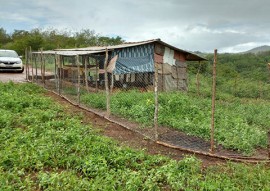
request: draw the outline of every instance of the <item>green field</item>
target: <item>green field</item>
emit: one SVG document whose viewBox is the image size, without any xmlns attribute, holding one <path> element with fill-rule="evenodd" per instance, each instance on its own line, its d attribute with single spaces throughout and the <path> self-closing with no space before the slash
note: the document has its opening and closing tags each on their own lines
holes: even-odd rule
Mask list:
<svg viewBox="0 0 270 191">
<path fill-rule="evenodd" d="M 6 84 L 0 83 L 0 175 L 0 190 L 268 190 L 270 186 L 270 170 L 263 165 L 249 165 L 229 163 L 202 169 L 201 161 L 192 156 L 188 156 L 179 162 L 162 156 L 150 156 L 143 152 L 120 146 L 114 141 L 101 135 L 92 127 L 81 123 L 81 116 L 74 116 L 65 112 L 64 107 L 54 103 L 50 98 L 45 97 L 42 89 L 32 84 L 16 84 L 10 83 Z"/>
<path fill-rule="evenodd" d="M 267 133 L 270 129 L 270 117 L 269 112 L 270 102 L 263 100 L 244 100 L 239 98 L 235 98 L 228 101 L 218 100 L 216 106 L 215 122 L 216 124 L 215 138 L 220 145 L 221 143 L 224 147 L 238 150 L 247 154 L 251 154 L 256 147 L 267 148 Z M 187 133 L 188 134 L 197 136 L 209 140 L 210 136 L 211 104 L 211 99 L 178 92 L 172 92 L 168 93 L 159 93 L 159 113 L 158 124 L 178 129 Z M 153 121 L 154 107 L 154 97 L 153 93 L 143 93 L 133 90 L 135 91 L 123 92 L 119 92 L 112 95 L 111 100 L 111 107 L 112 113 L 123 116 L 127 118 L 150 126 Z M 83 103 L 87 104 L 92 107 L 103 109 L 106 109 L 106 99 L 104 94 L 100 93 L 101 94 L 83 94 L 81 99 Z"/>
</svg>

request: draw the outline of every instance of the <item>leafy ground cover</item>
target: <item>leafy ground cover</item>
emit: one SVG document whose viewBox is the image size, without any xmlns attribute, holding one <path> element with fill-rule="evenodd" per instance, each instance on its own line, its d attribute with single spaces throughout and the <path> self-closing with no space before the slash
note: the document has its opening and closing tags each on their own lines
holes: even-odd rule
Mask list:
<svg viewBox="0 0 270 191">
<path fill-rule="evenodd" d="M 216 124 L 215 138 L 217 142 L 227 148 L 238 150 L 247 154 L 251 154 L 255 148 L 260 147 L 265 148 L 267 145 L 267 133 L 270 129 L 270 119 L 269 110 L 270 104 L 268 101 L 260 100 L 246 100 L 238 98 L 235 98 L 228 101 L 218 100 L 216 106 L 215 122 Z M 211 99 L 204 97 L 199 97 L 192 94 L 188 94 L 181 92 L 167 92 L 159 94 L 159 116 L 158 121 L 160 125 L 176 128 L 187 133 L 188 134 L 198 136 L 208 140 L 210 139 L 211 102 Z M 111 109 L 114 114 L 120 115 L 132 120 L 151 126 L 153 121 L 154 107 L 154 95 L 150 92 L 142 93 L 133 89 L 132 91 L 118 92 L 113 94 L 111 98 Z M 96 108 L 105 109 L 106 105 L 105 95 L 101 93 L 96 94 L 86 94 L 82 95 L 82 102 Z"/>
<path fill-rule="evenodd" d="M 44 97 L 43 90 L 33 84 L 16 84 L 10 83 L 6 84 L 0 83 L 0 106 L 1 110 L 0 125 L 0 190 L 267 190 L 270 186 L 269 180 L 270 170 L 261 164 L 252 166 L 230 163 L 205 169 L 201 169 L 201 162 L 193 156 L 188 156 L 183 160 L 177 161 L 161 156 L 150 156 L 141 151 L 137 151 L 118 145 L 115 141 L 100 135 L 90 126 L 81 123 L 81 116 L 73 116 L 64 112 L 64 107 L 56 104 L 49 98 Z"/>
</svg>

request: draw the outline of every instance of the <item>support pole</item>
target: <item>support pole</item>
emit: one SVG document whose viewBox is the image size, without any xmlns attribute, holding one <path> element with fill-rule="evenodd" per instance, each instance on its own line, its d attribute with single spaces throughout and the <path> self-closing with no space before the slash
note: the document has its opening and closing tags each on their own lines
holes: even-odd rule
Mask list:
<svg viewBox="0 0 270 191">
<path fill-rule="evenodd" d="M 96 87 L 95 91 L 98 92 L 98 80 L 99 76 L 98 69 L 98 63 L 96 58 L 95 60 L 96 73 L 95 84 L 95 89 Z"/>
<path fill-rule="evenodd" d="M 32 55 L 32 50 L 30 45 L 29 50 L 29 57 L 31 65 L 31 66 L 32 80 L 31 78 L 33 84 L 34 80 L 34 67 Z"/>
<path fill-rule="evenodd" d="M 214 120 L 215 120 L 214 116 L 215 112 L 215 106 L 216 90 L 216 70 L 217 54 L 217 49 L 214 50 L 214 55 L 213 70 L 212 93 L 212 110 L 211 127 L 211 147 L 210 152 L 212 153 L 216 152 L 214 150 L 214 129 L 215 124 Z"/>
<path fill-rule="evenodd" d="M 88 75 L 88 63 L 89 57 L 85 56 L 84 62 L 85 70 L 84 68 L 85 74 L 85 84 L 87 92 L 89 92 L 88 77 L 87 79 Z"/>
<path fill-rule="evenodd" d="M 39 56 L 35 55 L 35 60 L 34 58 L 35 62 L 35 77 L 36 83 L 38 83 L 38 79 L 37 66 L 37 61 L 38 57 Z"/>
<path fill-rule="evenodd" d="M 42 83 L 44 87 L 45 82 L 44 71 L 44 65 L 43 67 L 44 63 L 43 50 L 42 48 L 41 51 L 41 73 Z"/>
<path fill-rule="evenodd" d="M 63 87 L 63 79 L 62 81 L 63 75 L 62 74 L 64 62 L 64 57 L 60 55 L 59 56 L 59 95 L 63 94 L 62 93 Z"/>
<path fill-rule="evenodd" d="M 270 161 L 270 130 L 268 133 L 268 158 Z"/>
<path fill-rule="evenodd" d="M 155 137 L 155 141 L 159 140 L 158 139 L 158 67 L 156 62 L 155 64 L 154 67 L 155 65 L 154 81 L 154 87 L 155 103 L 154 119 L 154 127 Z"/>
<path fill-rule="evenodd" d="M 28 82 L 28 69 L 27 71 L 28 65 L 28 51 L 26 47 L 25 52 L 25 61 L 26 59 L 25 68 L 26 79 Z"/>
<path fill-rule="evenodd" d="M 58 81 L 59 83 L 58 78 L 57 72 L 58 70 L 57 63 L 58 63 L 57 59 L 57 55 L 55 52 L 54 58 L 54 62 L 55 60 L 54 65 L 54 73 L 55 87 L 57 92 L 59 92 L 58 89 Z"/>
<path fill-rule="evenodd" d="M 107 69 L 108 55 L 108 50 L 106 47 L 106 53 L 104 65 L 105 73 L 105 81 L 106 97 L 106 101 L 107 113 L 107 117 L 109 117 L 111 113 L 110 108 L 110 94 L 109 90 L 108 77 Z"/>
<path fill-rule="evenodd" d="M 77 97 L 78 105 L 80 105 L 80 66 L 79 59 L 79 55 L 76 55 L 76 59 L 77 71 Z"/>
</svg>

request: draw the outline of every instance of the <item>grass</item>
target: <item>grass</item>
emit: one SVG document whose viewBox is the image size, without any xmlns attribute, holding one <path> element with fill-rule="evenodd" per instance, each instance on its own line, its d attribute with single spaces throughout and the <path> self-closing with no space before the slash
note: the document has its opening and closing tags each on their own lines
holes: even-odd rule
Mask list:
<svg viewBox="0 0 270 191">
<path fill-rule="evenodd" d="M 223 145 L 224 147 L 237 150 L 249 155 L 258 147 L 267 148 L 267 133 L 270 129 L 270 117 L 269 112 L 270 102 L 263 100 L 246 100 L 238 98 L 234 98 L 229 101 L 225 101 L 221 99 L 218 100 L 216 106 L 215 123 L 216 125 L 215 138 L 218 143 Z M 211 104 L 211 100 L 206 97 L 200 97 L 180 92 L 159 93 L 159 114 L 158 123 L 161 125 L 171 127 L 186 132 L 187 134 L 194 135 L 209 140 L 210 136 Z M 154 111 L 154 97 L 153 93 L 142 93 L 133 89 L 132 91 L 128 91 L 115 93 L 111 96 L 111 111 L 115 114 L 125 117 L 131 120 L 136 121 L 152 127 Z M 86 104 L 92 107 L 103 109 L 106 109 L 106 100 L 104 92 L 97 94 L 83 94 L 81 98 L 82 103 Z"/>
<path fill-rule="evenodd" d="M 92 126 L 81 124 L 81 117 L 67 113 L 64 108 L 43 95 L 43 90 L 33 84 L 16 84 L 10 83 L 6 84 L 0 83 L 0 106 L 1 110 L 0 127 L 0 190 L 267 190 L 270 186 L 268 179 L 270 175 L 270 170 L 263 165 L 256 165 L 252 166 L 230 163 L 226 165 L 221 165 L 202 170 L 201 161 L 192 156 L 188 156 L 180 162 L 161 156 L 151 156 L 141 151 L 137 151 L 121 146 L 114 141 L 97 133 Z"/>
</svg>

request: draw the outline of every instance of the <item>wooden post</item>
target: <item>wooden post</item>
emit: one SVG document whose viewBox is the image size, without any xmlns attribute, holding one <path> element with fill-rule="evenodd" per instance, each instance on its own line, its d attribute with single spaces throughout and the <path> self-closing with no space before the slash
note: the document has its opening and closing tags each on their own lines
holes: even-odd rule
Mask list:
<svg viewBox="0 0 270 191">
<path fill-rule="evenodd" d="M 154 67 L 155 65 L 154 81 L 154 87 L 155 103 L 154 119 L 154 125 L 155 137 L 155 141 L 159 140 L 158 139 L 158 105 L 159 107 L 158 102 L 158 67 L 156 62 L 155 64 Z"/>
<path fill-rule="evenodd" d="M 46 62 L 44 53 L 42 53 L 43 61 L 43 77 L 44 81 L 43 82 L 44 88 L 46 84 Z"/>
<path fill-rule="evenodd" d="M 32 50 L 30 45 L 29 50 L 30 57 L 29 55 L 29 57 L 31 65 L 31 66 L 32 80 L 31 78 L 33 84 L 34 80 L 34 73 L 33 69 L 34 71 L 34 66 L 32 56 Z"/>
<path fill-rule="evenodd" d="M 28 65 L 28 51 L 26 47 L 25 52 L 25 61 L 26 59 L 25 68 L 26 73 L 25 71 L 26 77 L 27 82 L 28 80 L 28 69 L 27 71 Z"/>
<path fill-rule="evenodd" d="M 41 74 L 43 86 L 45 84 L 45 80 L 44 71 L 44 65 L 43 67 L 44 63 L 43 50 L 42 48 L 41 51 Z"/>
<path fill-rule="evenodd" d="M 95 84 L 96 88 L 95 86 L 96 90 L 97 93 L 98 91 L 98 79 L 99 75 L 98 70 L 98 63 L 96 58 L 95 60 L 96 74 Z"/>
<path fill-rule="evenodd" d="M 110 109 L 110 95 L 108 81 L 107 65 L 108 59 L 108 50 L 106 47 L 106 53 L 104 65 L 105 73 L 105 81 L 106 97 L 106 101 L 107 113 L 107 117 L 109 117 L 111 112 Z"/>
<path fill-rule="evenodd" d="M 87 79 L 88 75 L 88 65 L 87 67 L 89 57 L 85 56 L 85 61 L 84 59 L 85 63 L 84 61 L 85 71 L 84 69 L 85 73 L 85 84 L 87 92 L 89 92 L 88 77 Z"/>
<path fill-rule="evenodd" d="M 269 77 L 269 81 L 270 79 L 270 63 L 266 64 L 268 65 Z"/>
<path fill-rule="evenodd" d="M 165 87 L 164 82 L 165 84 L 164 79 L 164 63 L 160 63 L 163 65 L 161 65 L 162 69 L 162 74 L 161 75 L 162 81 L 161 85 L 162 83 L 162 91 L 164 91 L 164 85 Z"/>
<path fill-rule="evenodd" d="M 64 61 L 63 56 L 60 55 L 59 58 L 59 72 L 58 70 L 59 74 L 59 95 L 63 94 L 62 93 L 63 86 L 62 79 L 63 63 Z"/>
<path fill-rule="evenodd" d="M 211 127 L 211 147 L 210 152 L 213 153 L 214 153 L 214 129 L 215 121 L 214 123 L 215 117 L 214 119 L 215 110 L 215 106 L 216 90 L 216 71 L 217 55 L 217 49 L 215 49 L 214 52 L 214 57 L 213 70 L 212 93 L 212 110 Z"/>
<path fill-rule="evenodd" d="M 55 63 L 54 69 L 54 73 L 55 87 L 57 92 L 59 92 L 58 89 L 58 77 L 57 73 L 58 69 L 57 64 L 58 63 L 57 56 L 56 51 L 54 57 L 55 55 L 54 59 L 55 61 L 54 65 Z"/>
<path fill-rule="evenodd" d="M 76 59 L 77 69 L 77 82 L 78 80 L 77 85 L 77 97 L 78 105 L 80 105 L 80 66 L 79 59 L 79 55 L 76 55 Z"/>
<path fill-rule="evenodd" d="M 36 84 L 38 81 L 38 79 L 37 74 L 38 76 L 37 71 L 37 60 L 38 56 L 36 54 L 35 57 L 35 76 Z"/>
<path fill-rule="evenodd" d="M 268 158 L 270 161 L 270 131 L 268 131 Z"/>
<path fill-rule="evenodd" d="M 114 85 L 114 75 L 112 71 L 111 76 L 111 80 L 110 93 L 112 93 Z"/>
</svg>

